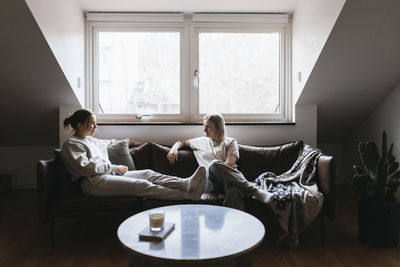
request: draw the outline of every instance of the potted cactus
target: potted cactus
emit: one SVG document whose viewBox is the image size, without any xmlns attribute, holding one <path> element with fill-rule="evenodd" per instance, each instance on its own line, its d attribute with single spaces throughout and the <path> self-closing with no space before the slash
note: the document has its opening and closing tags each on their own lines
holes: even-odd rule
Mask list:
<svg viewBox="0 0 400 267">
<path fill-rule="evenodd" d="M 353 165 L 354 173 L 352 187 L 360 197 L 358 205 L 359 209 L 358 217 L 359 229 L 359 238 L 361 242 L 377 247 L 396 247 L 399 242 L 400 212 L 400 206 L 399 202 L 394 195 L 400 185 L 400 176 L 399 163 L 395 161 L 393 154 L 393 143 L 387 150 L 387 141 L 386 132 L 384 131 L 382 137 L 382 155 L 379 154 L 376 144 L 372 141 L 359 143 L 358 147 L 362 165 L 360 166 Z"/>
</svg>

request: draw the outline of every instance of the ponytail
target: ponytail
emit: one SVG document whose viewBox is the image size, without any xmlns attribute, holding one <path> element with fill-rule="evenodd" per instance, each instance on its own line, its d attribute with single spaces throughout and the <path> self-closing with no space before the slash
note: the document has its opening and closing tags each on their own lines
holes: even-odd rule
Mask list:
<svg viewBox="0 0 400 267">
<path fill-rule="evenodd" d="M 70 126 L 71 122 L 71 118 L 72 114 L 68 114 L 66 118 L 65 118 L 63 122 L 64 128 L 65 129 L 66 129 Z"/>
<path fill-rule="evenodd" d="M 63 122 L 64 128 L 68 128 L 70 127 L 75 130 L 77 129 L 78 122 L 84 124 L 89 118 L 89 117 L 93 115 L 94 114 L 90 111 L 85 109 L 79 109 L 72 114 L 68 114 L 66 117 Z"/>
</svg>

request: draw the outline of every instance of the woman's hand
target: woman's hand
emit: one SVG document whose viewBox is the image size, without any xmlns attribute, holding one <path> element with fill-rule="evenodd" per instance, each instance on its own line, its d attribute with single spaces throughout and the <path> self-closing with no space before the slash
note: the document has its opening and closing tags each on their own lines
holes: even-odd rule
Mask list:
<svg viewBox="0 0 400 267">
<path fill-rule="evenodd" d="M 123 165 L 117 165 L 115 170 L 116 172 L 117 173 L 122 175 L 128 171 L 128 167 Z"/>
<path fill-rule="evenodd" d="M 237 157 L 233 155 L 228 155 L 226 158 L 225 164 L 230 167 L 233 168 L 235 168 L 237 159 Z"/>
<path fill-rule="evenodd" d="M 167 155 L 168 161 L 169 159 L 170 164 L 174 164 L 178 159 L 178 149 L 174 148 L 171 148 L 171 149 Z"/>
<path fill-rule="evenodd" d="M 182 141 L 177 141 L 172 147 L 167 155 L 167 159 L 169 160 L 170 164 L 174 164 L 177 160 L 178 162 L 178 150 L 184 146 L 189 146 L 189 142 L 186 140 Z"/>
</svg>

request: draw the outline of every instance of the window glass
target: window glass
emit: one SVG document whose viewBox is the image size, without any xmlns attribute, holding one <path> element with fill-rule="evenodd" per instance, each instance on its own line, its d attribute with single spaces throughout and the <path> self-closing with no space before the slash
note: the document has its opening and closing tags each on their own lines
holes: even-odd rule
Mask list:
<svg viewBox="0 0 400 267">
<path fill-rule="evenodd" d="M 223 113 L 244 114 L 275 114 L 280 112 L 280 33 L 235 33 L 201 32 L 199 35 L 199 113 L 204 114 L 214 111 Z"/>
<path fill-rule="evenodd" d="M 180 32 L 98 32 L 98 109 L 100 114 L 180 114 Z"/>
</svg>

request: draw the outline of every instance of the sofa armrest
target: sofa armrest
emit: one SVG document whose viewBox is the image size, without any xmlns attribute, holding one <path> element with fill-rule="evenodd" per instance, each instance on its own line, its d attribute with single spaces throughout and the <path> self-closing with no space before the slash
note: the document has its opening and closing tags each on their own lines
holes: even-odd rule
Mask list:
<svg viewBox="0 0 400 267">
<path fill-rule="evenodd" d="M 54 195 L 55 186 L 54 183 L 57 172 L 56 163 L 54 159 L 49 160 L 40 160 L 37 164 L 37 187 L 38 215 L 40 224 L 44 224 L 48 220 L 49 216 L 49 210 L 48 212 L 49 203 Z"/>
<path fill-rule="evenodd" d="M 336 168 L 334 158 L 331 156 L 325 155 L 321 155 L 318 161 L 318 165 L 319 187 L 324 196 L 324 211 L 327 216 L 331 219 L 335 219 L 335 213 L 336 205 L 335 192 Z"/>
</svg>

